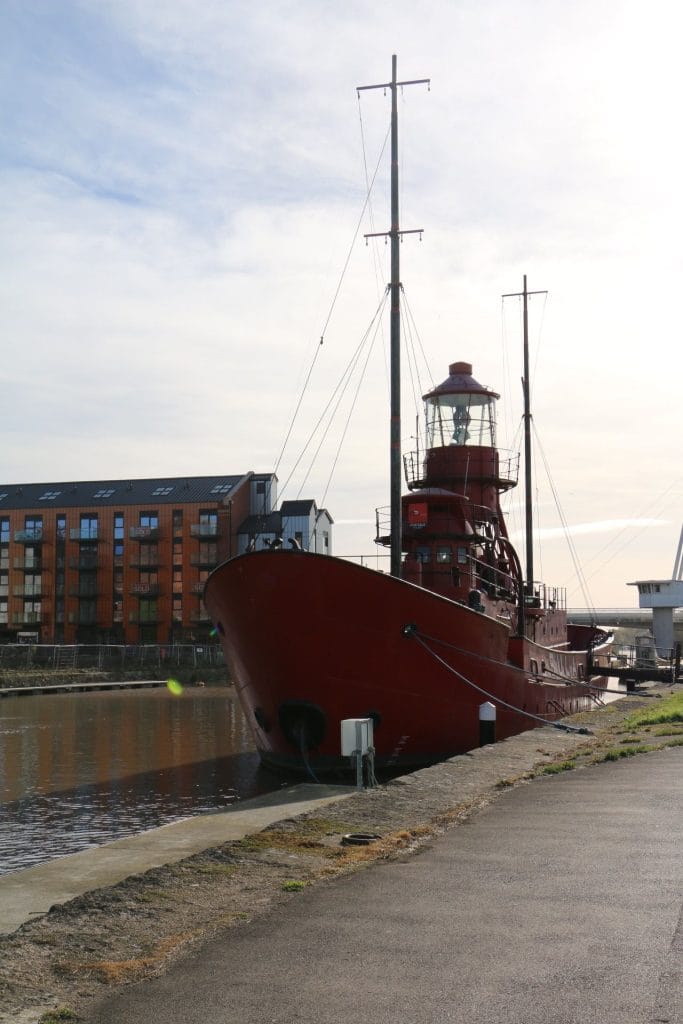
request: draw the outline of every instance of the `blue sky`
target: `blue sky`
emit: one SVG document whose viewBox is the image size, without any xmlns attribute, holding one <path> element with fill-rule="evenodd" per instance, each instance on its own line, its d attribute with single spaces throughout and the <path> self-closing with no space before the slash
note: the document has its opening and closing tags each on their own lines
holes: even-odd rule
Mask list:
<svg viewBox="0 0 683 1024">
<path fill-rule="evenodd" d="M 675 5 L 658 0 L 646 7 L 626 0 L 486 0 L 339 4 L 168 0 L 6 0 L 0 7 L 3 103 L 0 139 L 2 478 L 5 482 L 272 470 L 322 329 L 363 207 L 365 167 L 375 168 L 386 132 L 390 100 L 379 91 L 356 96 L 355 87 L 389 79 L 391 53 L 399 54 L 399 78 L 432 78 L 431 89 L 406 88 L 399 101 L 403 227 L 423 227 L 424 239 L 402 245 L 402 278 L 435 382 L 456 358 L 472 361 L 476 377 L 502 393 L 500 420 L 512 445 L 520 415 L 519 310 L 513 301 L 501 315 L 501 293 L 520 290 L 523 273 L 549 296 L 531 304 L 535 421 L 596 605 L 632 605 L 626 580 L 670 574 L 683 511 L 680 447 L 681 155 L 677 139 L 682 76 L 677 48 L 683 19 Z M 387 503 L 386 331 L 377 341 L 326 500 L 337 525 L 335 544 L 340 555 L 373 552 L 374 508 Z M 361 242 L 354 249 L 309 391 L 278 472 L 285 481 L 320 410 L 372 316 L 388 272 L 386 247 Z M 570 603 L 583 604 L 539 464 L 537 492 L 544 547 L 537 562 L 548 582 L 569 587 Z M 387 167 L 383 160 L 363 232 L 388 227 Z M 307 493 L 322 497 L 343 422 L 306 482 Z M 409 448 L 416 418 L 406 381 L 405 444 Z"/>
</svg>

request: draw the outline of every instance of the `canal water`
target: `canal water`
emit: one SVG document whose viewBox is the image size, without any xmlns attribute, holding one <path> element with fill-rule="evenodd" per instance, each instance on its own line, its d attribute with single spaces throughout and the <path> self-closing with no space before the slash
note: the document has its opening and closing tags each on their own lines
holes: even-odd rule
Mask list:
<svg viewBox="0 0 683 1024">
<path fill-rule="evenodd" d="M 262 769 L 234 691 L 227 687 L 186 688 L 176 697 L 165 688 L 12 697 L 0 698 L 0 875 L 188 817 L 230 807 L 239 801 L 277 789 L 283 781 Z"/>
</svg>

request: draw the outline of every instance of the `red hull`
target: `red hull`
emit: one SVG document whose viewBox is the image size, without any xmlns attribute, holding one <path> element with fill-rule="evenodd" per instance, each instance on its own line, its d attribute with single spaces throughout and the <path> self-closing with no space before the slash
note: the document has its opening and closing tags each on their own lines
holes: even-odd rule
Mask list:
<svg viewBox="0 0 683 1024">
<path fill-rule="evenodd" d="M 219 631 L 242 705 L 264 762 L 280 767 L 303 768 L 302 743 L 311 765 L 321 771 L 349 763 L 340 757 L 340 723 L 343 719 L 373 716 L 376 763 L 385 766 L 410 766 L 432 763 L 479 745 L 479 706 L 490 697 L 498 709 L 496 736 L 501 739 L 541 724 L 523 711 L 550 721 L 594 706 L 584 680 L 587 653 L 542 646 L 511 636 L 511 625 L 411 583 L 336 558 L 297 551 L 257 551 L 231 559 L 213 571 L 206 585 L 204 602 Z M 404 627 L 414 623 L 429 649 L 414 636 L 405 636 Z M 431 654 L 431 649 L 455 671 L 451 671 Z M 553 672 L 571 681 L 553 681 Z"/>
</svg>

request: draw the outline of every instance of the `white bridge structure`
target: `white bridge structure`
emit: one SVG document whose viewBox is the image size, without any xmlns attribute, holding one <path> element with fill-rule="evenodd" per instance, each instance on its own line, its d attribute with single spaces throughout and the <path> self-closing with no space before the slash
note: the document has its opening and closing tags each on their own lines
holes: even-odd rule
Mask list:
<svg viewBox="0 0 683 1024">
<path fill-rule="evenodd" d="M 653 631 L 656 650 L 659 657 L 670 657 L 674 644 L 674 610 L 683 606 L 683 527 L 682 527 L 671 579 L 657 579 L 643 580 L 627 584 L 638 587 L 639 599 L 639 607 L 652 609 Z"/>
</svg>

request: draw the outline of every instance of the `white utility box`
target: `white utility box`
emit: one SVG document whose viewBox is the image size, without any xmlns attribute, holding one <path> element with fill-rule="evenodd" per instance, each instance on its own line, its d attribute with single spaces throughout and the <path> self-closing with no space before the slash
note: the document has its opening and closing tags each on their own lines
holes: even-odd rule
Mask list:
<svg viewBox="0 0 683 1024">
<path fill-rule="evenodd" d="M 341 721 L 341 756 L 351 756 L 357 752 L 364 756 L 373 746 L 373 721 L 370 717 L 360 719 L 349 719 Z"/>
</svg>

